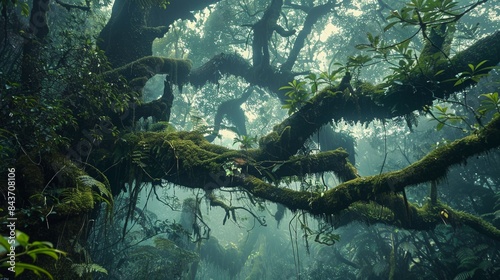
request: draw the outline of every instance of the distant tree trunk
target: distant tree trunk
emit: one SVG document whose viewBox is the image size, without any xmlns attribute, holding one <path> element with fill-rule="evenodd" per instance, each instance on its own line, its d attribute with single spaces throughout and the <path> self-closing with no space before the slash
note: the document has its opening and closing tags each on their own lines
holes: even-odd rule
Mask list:
<svg viewBox="0 0 500 280">
<path fill-rule="evenodd" d="M 312 137 L 312 139 L 319 142 L 321 151 L 327 151 L 334 150 L 340 147 L 344 149 L 348 152 L 349 156 L 349 160 L 351 164 L 355 165 L 355 139 L 347 133 L 338 132 L 334 131 L 330 125 L 324 125 L 319 129 L 318 133 L 315 133 Z"/>
<path fill-rule="evenodd" d="M 30 94 L 37 93 L 41 87 L 41 75 L 43 64 L 40 58 L 43 47 L 45 44 L 45 39 L 49 32 L 49 27 L 47 21 L 47 14 L 49 10 L 50 0 L 33 0 L 26 40 L 23 47 L 23 55 L 21 65 L 21 79 L 23 82 L 22 91 Z"/>
</svg>

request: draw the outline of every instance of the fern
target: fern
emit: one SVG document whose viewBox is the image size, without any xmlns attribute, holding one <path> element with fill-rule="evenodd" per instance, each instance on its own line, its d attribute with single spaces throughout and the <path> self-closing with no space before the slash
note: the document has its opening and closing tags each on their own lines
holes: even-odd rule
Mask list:
<svg viewBox="0 0 500 280">
<path fill-rule="evenodd" d="M 468 271 L 460 273 L 453 279 L 456 280 L 464 280 L 472 278 L 474 274 L 474 271 Z"/>
<path fill-rule="evenodd" d="M 89 274 L 95 272 L 103 273 L 107 275 L 108 273 L 106 269 L 99 265 L 94 263 L 86 264 L 87 263 L 83 263 L 81 264 L 74 264 L 73 263 L 72 268 L 79 277 L 83 277 L 83 275 Z"/>
<path fill-rule="evenodd" d="M 489 248 L 489 246 L 485 244 L 479 244 L 472 249 L 470 248 L 463 248 L 456 253 L 457 257 L 460 262 L 459 269 L 463 269 L 468 270 L 458 274 L 453 280 L 463 280 L 473 278 L 475 273 L 478 269 L 484 271 L 488 270 L 492 265 L 491 261 L 487 260 L 480 261 L 480 259 L 478 256 L 479 253 Z"/>
<path fill-rule="evenodd" d="M 474 255 L 474 251 L 473 253 L 472 249 L 466 247 L 461 249 L 456 253 L 458 259 L 462 262 L 466 259 Z"/>
<path fill-rule="evenodd" d="M 378 276 L 381 276 L 388 268 L 388 264 L 384 261 L 381 260 L 381 261 L 376 262 L 373 266 L 373 273 Z"/>
<path fill-rule="evenodd" d="M 474 247 L 474 251 L 477 253 L 487 250 L 489 247 L 490 249 L 490 246 L 486 244 L 482 243 L 484 244 L 480 244 Z"/>
<path fill-rule="evenodd" d="M 62 197 L 61 202 L 58 206 L 59 211 L 66 213 L 76 213 L 85 212 L 89 211 L 93 209 L 95 203 L 94 198 L 90 189 L 69 188 L 62 190 L 61 195 Z"/>
<path fill-rule="evenodd" d="M 139 146 L 136 150 L 132 151 L 131 158 L 133 163 L 134 163 L 141 168 L 144 168 L 148 165 L 144 162 L 148 160 L 149 156 L 150 158 L 150 152 L 149 154 L 150 147 L 148 143 L 143 141 L 139 141 L 137 145 Z"/>
<path fill-rule="evenodd" d="M 86 175 L 82 175 L 77 178 L 81 184 L 82 184 L 87 187 L 91 188 L 96 187 L 101 195 L 97 195 L 97 198 L 103 201 L 107 204 L 112 207 L 113 205 L 113 196 L 110 189 L 103 183 L 97 180 L 90 176 Z"/>
</svg>

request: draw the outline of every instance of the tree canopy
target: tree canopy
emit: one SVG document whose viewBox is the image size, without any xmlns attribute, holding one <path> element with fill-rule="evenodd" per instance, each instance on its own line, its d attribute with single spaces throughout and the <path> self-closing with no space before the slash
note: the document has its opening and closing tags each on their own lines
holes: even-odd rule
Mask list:
<svg viewBox="0 0 500 280">
<path fill-rule="evenodd" d="M 47 240 L 69 255 L 58 259 L 59 265 L 51 266 L 52 258 L 41 258 L 35 263 L 59 280 L 77 276 L 97 279 L 108 273 L 112 279 L 162 278 L 166 272 L 173 279 L 201 279 L 215 275 L 209 267 L 223 269 L 230 280 L 240 276 L 249 279 L 338 279 L 392 279 L 425 277 L 439 279 L 493 279 L 500 274 L 499 174 L 500 118 L 499 79 L 500 47 L 499 16 L 494 1 L 412 0 L 407 2 L 387 0 L 262 0 L 246 1 L 224 0 L 131 0 L 99 1 L 3 0 L 2 7 L 0 42 L 0 143 L 2 175 L 2 189 L 7 204 L 2 204 L 1 221 L 6 225 L 15 217 L 17 230 L 25 232 L 31 240 Z M 287 215 L 295 269 L 266 265 L 274 241 L 262 228 L 250 230 L 246 239 L 224 247 L 223 237 L 211 234 L 210 214 L 202 214 L 203 202 L 214 211 L 221 210 L 212 223 L 252 228 L 252 221 L 262 227 L 273 221 L 278 227 Z M 180 217 L 158 218 L 162 210 L 145 210 L 151 196 L 165 209 L 181 211 Z M 302 250 L 315 253 L 311 266 L 304 272 L 298 257 Z M 134 270 L 121 267 L 135 259 Z M 298 249 L 298 232 L 306 245 Z M 310 246 L 309 238 L 324 247 Z M 21 255 L 18 262 L 31 263 Z M 39 274 L 45 271 L 27 268 Z"/>
</svg>

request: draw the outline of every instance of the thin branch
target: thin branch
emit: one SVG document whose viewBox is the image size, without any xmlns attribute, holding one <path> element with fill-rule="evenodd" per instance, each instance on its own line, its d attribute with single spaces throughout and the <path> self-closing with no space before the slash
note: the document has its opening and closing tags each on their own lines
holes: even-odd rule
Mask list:
<svg viewBox="0 0 500 280">
<path fill-rule="evenodd" d="M 90 1 L 88 0 L 86 0 L 86 6 L 84 6 L 69 4 L 65 3 L 59 0 L 55 0 L 56 4 L 57 3 L 68 11 L 69 11 L 72 9 L 76 9 L 84 11 L 90 11 Z"/>
</svg>

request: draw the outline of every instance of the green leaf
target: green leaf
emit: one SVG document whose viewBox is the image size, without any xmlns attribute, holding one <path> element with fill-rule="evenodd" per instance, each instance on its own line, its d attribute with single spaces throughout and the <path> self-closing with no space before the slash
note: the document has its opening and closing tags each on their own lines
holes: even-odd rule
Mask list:
<svg viewBox="0 0 500 280">
<path fill-rule="evenodd" d="M 317 92 L 317 85 L 316 83 L 312 84 L 311 89 L 311 90 L 313 93 Z"/>
<path fill-rule="evenodd" d="M 390 23 L 384 28 L 384 32 L 388 31 L 390 29 L 399 22 L 392 22 Z"/>
<path fill-rule="evenodd" d="M 65 254 L 65 253 L 59 250 L 51 248 L 39 248 L 41 249 L 30 250 L 28 253 L 29 256 L 33 258 L 34 262 L 36 259 L 36 255 L 40 254 L 44 254 L 49 256 L 57 260 L 59 259 L 59 254 Z"/>
<path fill-rule="evenodd" d="M 461 78 L 457 80 L 454 84 L 454 86 L 457 86 L 463 83 L 463 81 L 464 83 L 466 79 L 465 78 Z"/>
<path fill-rule="evenodd" d="M 367 37 L 369 41 L 369 42 L 373 44 L 374 39 L 373 35 L 369 32 L 367 32 Z"/>
<path fill-rule="evenodd" d="M 497 91 L 493 93 L 483 94 L 479 96 L 484 98 L 481 100 L 481 104 L 478 110 L 481 114 L 485 114 L 491 111 L 500 111 L 500 99 Z"/>
<path fill-rule="evenodd" d="M 361 50 L 367 49 L 371 47 L 370 46 L 365 44 L 359 44 L 355 46 L 356 49 Z"/>
<path fill-rule="evenodd" d="M 283 86 L 278 89 L 280 90 L 293 89 L 293 87 L 291 86 Z"/>
<path fill-rule="evenodd" d="M 25 269 L 29 270 L 35 273 L 36 275 L 41 276 L 40 272 L 41 273 L 45 274 L 48 278 L 53 280 L 54 279 L 52 275 L 46 270 L 38 266 L 30 264 L 18 262 L 16 264 L 16 271 L 15 275 L 16 277 L 20 274 L 24 272 Z"/>
<path fill-rule="evenodd" d="M 30 12 L 29 6 L 28 3 L 24 2 L 22 3 L 21 4 L 21 15 L 27 17 L 29 16 Z"/>
<path fill-rule="evenodd" d="M 35 242 L 31 243 L 31 246 L 29 247 L 36 247 L 49 248 L 53 248 L 53 244 L 51 242 L 47 241 L 34 241 Z"/>
<path fill-rule="evenodd" d="M 8 242 L 8 241 L 4 236 L 0 235 L 0 245 L 6 249 L 8 251 L 9 251 L 11 246 Z"/>
<path fill-rule="evenodd" d="M 16 241 L 18 241 L 19 242 L 21 246 L 26 247 L 28 244 L 29 240 L 29 236 L 26 234 L 20 231 L 16 231 Z"/>
<path fill-rule="evenodd" d="M 489 60 L 484 60 L 482 61 L 476 65 L 475 69 L 477 70 L 478 69 L 485 63 Z"/>
<path fill-rule="evenodd" d="M 449 107 L 442 107 L 438 105 L 437 105 L 433 107 L 439 111 L 439 112 L 444 114 L 445 113 L 447 112 L 448 108 Z"/>
<path fill-rule="evenodd" d="M 444 72 L 446 71 L 444 70 L 440 70 L 433 75 L 436 76 L 437 76 L 443 73 Z"/>
<path fill-rule="evenodd" d="M 276 172 L 283 164 L 277 164 L 273 167 L 272 172 L 272 173 Z"/>
</svg>

